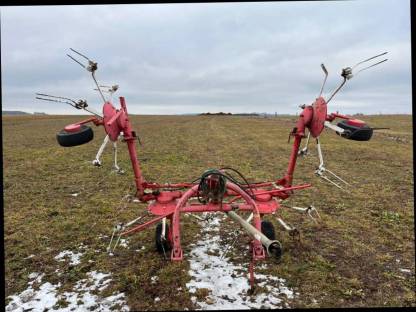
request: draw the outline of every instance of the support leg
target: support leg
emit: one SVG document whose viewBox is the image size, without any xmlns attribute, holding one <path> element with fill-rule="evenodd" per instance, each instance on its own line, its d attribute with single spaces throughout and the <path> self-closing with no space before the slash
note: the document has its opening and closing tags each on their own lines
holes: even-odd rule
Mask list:
<svg viewBox="0 0 416 312">
<path fill-rule="evenodd" d="M 105 147 L 107 144 L 109 140 L 109 136 L 107 134 L 103 142 L 98 151 L 95 158 L 92 163 L 93 163 L 94 166 L 101 166 L 101 162 L 100 159 Z"/>
<path fill-rule="evenodd" d="M 117 142 L 113 142 L 113 153 L 114 163 L 113 167 L 116 171 L 116 172 L 120 174 L 124 174 L 124 171 L 118 166 L 117 161 Z"/>
<path fill-rule="evenodd" d="M 310 133 L 309 131 L 305 145 L 303 149 L 299 150 L 298 155 L 302 156 L 306 156 L 308 153 L 308 146 L 310 138 Z"/>
</svg>

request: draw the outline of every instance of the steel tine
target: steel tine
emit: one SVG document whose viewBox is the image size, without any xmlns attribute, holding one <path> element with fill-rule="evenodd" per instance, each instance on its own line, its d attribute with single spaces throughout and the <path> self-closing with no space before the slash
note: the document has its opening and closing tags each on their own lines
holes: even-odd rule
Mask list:
<svg viewBox="0 0 416 312">
<path fill-rule="evenodd" d="M 313 206 L 310 207 L 313 207 L 309 210 L 311 211 L 315 211 L 316 216 L 317 214 L 318 219 L 321 219 L 320 215 L 317 209 Z"/>
<path fill-rule="evenodd" d="M 311 206 L 310 206 L 308 210 L 308 214 L 311 219 L 317 224 L 319 224 L 319 221 L 318 223 L 317 219 L 321 219 L 321 218 L 318 212 L 315 207 Z M 315 218 L 312 214 L 312 211 L 315 211 L 316 216 Z"/>
<path fill-rule="evenodd" d="M 350 186 L 352 185 L 350 184 L 341 178 L 331 171 L 327 169 L 325 170 L 334 176 L 341 181 Z"/>
<path fill-rule="evenodd" d="M 373 59 L 386 54 L 389 52 L 385 52 L 383 53 L 382 53 L 378 55 L 374 56 L 360 62 L 359 62 L 352 67 L 353 68 L 354 68 L 359 65 Z"/>
<path fill-rule="evenodd" d="M 113 247 L 113 252 L 114 252 L 119 243 L 121 236 L 122 235 L 119 235 L 114 246 Z"/>
<path fill-rule="evenodd" d="M 69 57 L 74 61 L 84 68 L 86 69 L 86 66 L 77 60 L 73 57 L 71 55 L 67 54 L 68 58 Z"/>
<path fill-rule="evenodd" d="M 111 92 L 106 90 L 100 90 L 102 91 L 100 92 L 109 93 Z M 101 91 L 95 87 L 93 90 L 98 91 Z M 102 87 L 102 86 L 101 85 L 101 87 Z"/>
<path fill-rule="evenodd" d="M 318 223 L 318 222 L 312 215 L 310 211 L 308 211 L 308 215 L 317 225 Z"/>
<path fill-rule="evenodd" d="M 68 98 L 62 97 L 51 95 L 39 93 L 36 93 L 36 95 L 50 97 L 54 98 L 67 99 L 68 101 Z"/>
<path fill-rule="evenodd" d="M 234 237 L 232 243 L 233 244 L 228 244 L 227 248 L 226 249 L 222 254 L 220 257 L 220 261 L 221 260 L 225 257 L 228 252 L 235 244 L 238 238 L 239 231 L 238 230 L 233 233 Z"/>
<path fill-rule="evenodd" d="M 50 97 L 55 98 L 67 100 L 73 102 L 75 105 L 76 103 L 77 102 L 69 98 L 57 96 L 45 94 L 36 93 L 37 95 Z"/>
<path fill-rule="evenodd" d="M 111 237 L 110 242 L 106 250 L 107 250 L 108 253 L 111 253 L 111 246 L 114 236 L 116 230 L 114 229 Z"/>
<path fill-rule="evenodd" d="M 71 50 L 84 58 L 89 61 L 91 61 L 89 58 L 77 51 L 71 48 L 69 49 Z"/>
<path fill-rule="evenodd" d="M 325 180 L 331 183 L 335 186 L 339 188 L 339 189 L 343 189 L 342 187 L 335 182 L 330 179 L 324 175 L 323 174 L 319 174 L 319 178 L 320 177 Z"/>
<path fill-rule="evenodd" d="M 388 60 L 389 59 L 385 59 L 381 61 L 371 65 L 360 70 L 356 73 L 354 74 L 356 75 L 360 72 L 361 72 L 375 66 L 380 64 Z"/>
<path fill-rule="evenodd" d="M 63 102 L 55 99 L 42 98 L 40 97 L 34 97 L 37 99 L 42 100 L 56 102 L 61 103 Z"/>
<path fill-rule="evenodd" d="M 35 98 L 41 100 L 56 102 L 57 103 L 64 103 L 72 106 L 73 107 L 77 107 L 71 103 L 66 101 L 62 101 L 54 99 L 50 99 L 38 97 Z"/>
</svg>

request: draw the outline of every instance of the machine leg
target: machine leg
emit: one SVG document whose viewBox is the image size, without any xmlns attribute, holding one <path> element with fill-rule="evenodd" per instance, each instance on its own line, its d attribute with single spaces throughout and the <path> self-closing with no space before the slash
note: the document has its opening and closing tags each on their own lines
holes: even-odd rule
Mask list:
<svg viewBox="0 0 416 312">
<path fill-rule="evenodd" d="M 101 166 L 101 162 L 100 159 L 105 147 L 107 144 L 109 140 L 109 136 L 107 134 L 103 142 L 98 151 L 95 158 L 92 163 L 93 163 L 94 166 Z"/>
<path fill-rule="evenodd" d="M 308 153 L 308 146 L 310 138 L 310 133 L 309 131 L 307 138 L 304 148 L 302 148 L 302 149 L 298 151 L 298 155 L 302 156 L 306 156 Z"/>
<path fill-rule="evenodd" d="M 115 142 L 113 142 L 113 151 L 114 163 L 113 167 L 116 171 L 116 172 L 120 174 L 124 174 L 124 171 L 118 166 L 117 161 L 117 143 Z"/>
</svg>

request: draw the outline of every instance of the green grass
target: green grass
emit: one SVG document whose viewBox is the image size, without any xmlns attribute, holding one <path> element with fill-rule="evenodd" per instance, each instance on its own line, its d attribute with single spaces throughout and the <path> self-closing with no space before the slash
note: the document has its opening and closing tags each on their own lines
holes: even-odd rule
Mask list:
<svg viewBox="0 0 416 312">
<path fill-rule="evenodd" d="M 90 270 L 113 272 L 113 282 L 108 292 L 118 290 L 126 293 L 130 308 L 134 310 L 174 310 L 195 308 L 186 289 L 189 265 L 186 259 L 189 244 L 195 241 L 200 227 L 190 218 L 183 218 L 182 244 L 186 258 L 180 263 L 167 262 L 154 249 L 154 228 L 129 238 L 129 249 L 119 248 L 115 256 L 109 257 L 105 252 L 113 226 L 118 222 L 131 220 L 146 210 L 145 204 L 130 203 L 123 209 L 119 208 L 121 197 L 134 192 L 133 177 L 126 146 L 119 143 L 119 163 L 126 173 L 123 177 L 110 173 L 112 158 L 109 145 L 103 155 L 103 168 L 92 167 L 91 163 L 105 135 L 102 129 L 96 129 L 94 142 L 79 147 L 63 148 L 56 143 L 55 133 L 65 125 L 80 120 L 80 116 L 3 116 L 3 182 L 4 204 L 5 280 L 6 297 L 26 289 L 29 272 L 45 272 L 45 281 L 60 282 L 69 289 Z M 377 131 L 369 142 L 348 141 L 327 130 L 321 137 L 325 166 L 353 184 L 345 193 L 319 180 L 313 173 L 318 162 L 315 146 L 310 144 L 311 155 L 298 160 L 294 183 L 313 183 L 313 188 L 297 192 L 286 204 L 300 206 L 315 204 L 322 218 L 320 224 L 315 224 L 307 217 L 284 207 L 276 214 L 300 230 L 302 239 L 297 243 L 279 227 L 275 216 L 266 216 L 276 227 L 278 238 L 284 246 L 284 254 L 280 264 L 269 258 L 271 273 L 283 278 L 300 294 L 291 302 L 292 307 L 344 307 L 415 306 L 415 273 L 412 126 L 411 116 L 367 116 L 361 117 L 375 127 L 387 126 L 392 129 Z M 162 183 L 192 181 L 207 169 L 228 166 L 235 167 L 251 180 L 272 180 L 283 177 L 291 148 L 287 142 L 288 134 L 295 124 L 296 117 L 260 118 L 215 116 L 132 116 L 132 125 L 143 141 L 143 147 L 138 147 L 138 156 L 142 163 L 143 173 L 147 180 Z M 64 249 L 76 250 L 81 243 L 89 247 L 79 266 L 71 267 L 53 258 Z M 229 254 L 237 263 L 250 255 L 243 251 L 250 238 L 242 236 Z M 156 274 L 160 281 L 153 285 L 149 279 Z M 59 277 L 53 272 L 58 268 L 65 273 Z M 401 273 L 400 268 L 411 269 L 411 274 Z M 155 306 L 155 296 L 162 300 Z M 225 237 L 231 226 L 222 231 Z M 135 252 L 144 245 L 145 251 Z M 200 290 L 199 296 L 204 297 L 204 291 Z M 76 192 L 78 197 L 69 196 Z"/>
</svg>

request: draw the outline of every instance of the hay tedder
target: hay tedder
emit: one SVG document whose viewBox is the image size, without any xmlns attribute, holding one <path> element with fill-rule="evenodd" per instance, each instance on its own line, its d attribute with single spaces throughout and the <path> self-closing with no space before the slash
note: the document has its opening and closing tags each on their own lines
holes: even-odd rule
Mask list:
<svg viewBox="0 0 416 312">
<path fill-rule="evenodd" d="M 301 105 L 302 110 L 295 127 L 291 130 L 289 138 L 294 138 L 286 172 L 283 177 L 274 181 L 253 182 L 249 183 L 240 172 L 231 168 L 209 169 L 192 182 L 162 184 L 148 181 L 143 177 L 136 150 L 138 136 L 132 128 L 124 97 L 119 97 L 120 107 L 116 108 L 111 100 L 106 100 L 103 94 L 103 87 L 98 84 L 95 75 L 98 64 L 76 50 L 70 49 L 87 61 L 85 65 L 69 54 L 68 56 L 91 73 L 92 77 L 104 103 L 101 113 L 92 110 L 83 99 L 78 101 L 67 98 L 38 93 L 38 99 L 65 103 L 93 114 L 91 118 L 67 126 L 57 134 L 58 143 L 62 146 L 77 146 L 93 140 L 93 129 L 85 124 L 91 123 L 104 128 L 108 138 L 114 143 L 119 139 L 127 144 L 133 171 L 136 191 L 134 200 L 148 204 L 147 212 L 154 217 L 144 223 L 142 215 L 125 224 L 118 224 L 115 228 L 108 248 L 109 252 L 116 247 L 121 237 L 140 231 L 156 224 L 156 249 L 166 255 L 169 251 L 171 261 L 183 260 L 183 252 L 181 244 L 181 218 L 184 213 L 204 213 L 221 212 L 240 224 L 252 238 L 251 242 L 252 262 L 263 259 L 267 255 L 279 258 L 282 253 L 282 245 L 276 238 L 272 222 L 262 220 L 264 215 L 273 214 L 281 207 L 282 202 L 291 196 L 294 191 L 309 188 L 311 184 L 292 184 L 297 158 L 307 154 L 310 137 L 315 138 L 320 163 L 314 174 L 339 188 L 348 187 L 348 183 L 331 171 L 325 168 L 319 138 L 324 128 L 332 129 L 341 137 L 351 140 L 366 141 L 371 139 L 374 128 L 369 127 L 364 121 L 336 113 L 327 113 L 327 105 L 348 80 L 352 78 L 356 67 L 387 53 L 383 53 L 343 69 L 341 75 L 343 80 L 326 101 L 322 95 L 328 73 L 323 63 L 321 66 L 325 76 L 319 95 L 311 105 Z M 298 211 L 306 213 L 316 221 L 320 217 L 315 207 L 311 206 L 306 208 L 291 207 Z M 283 228 L 293 234 L 297 230 L 284 222 L 281 218 L 276 218 Z M 355 74 L 388 60 L 385 59 L 358 70 Z M 249 218 L 244 220 L 238 212 L 249 212 Z M 330 123 L 337 118 L 342 119 L 337 125 Z M 301 140 L 306 137 L 305 147 L 301 149 Z M 118 238 L 112 246 L 114 235 L 118 235 Z M 110 88 L 108 92 L 115 92 L 115 88 Z"/>
</svg>

